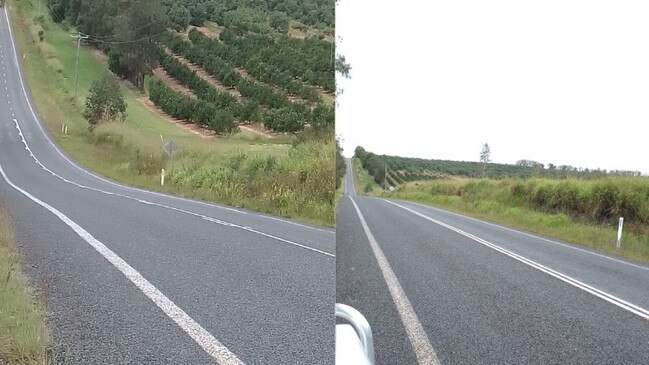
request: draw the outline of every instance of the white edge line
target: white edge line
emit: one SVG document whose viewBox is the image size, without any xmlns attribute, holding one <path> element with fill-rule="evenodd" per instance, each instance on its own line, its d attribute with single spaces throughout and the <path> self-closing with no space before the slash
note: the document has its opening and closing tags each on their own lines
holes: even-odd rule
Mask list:
<svg viewBox="0 0 649 365">
<path fill-rule="evenodd" d="M 224 226 L 243 230 L 255 234 L 263 236 L 301 248 L 305 249 L 331 257 L 335 257 L 334 254 L 320 250 L 283 238 L 274 235 L 259 231 L 250 227 L 240 225 L 224 221 L 197 213 L 179 208 L 135 198 L 122 194 L 110 192 L 87 186 L 68 180 L 57 174 L 42 164 L 33 154 L 25 139 L 21 129 L 16 119 L 13 119 L 14 123 L 22 142 L 32 158 L 42 169 L 48 172 L 53 176 L 65 182 L 83 189 L 89 190 L 108 195 L 116 196 L 141 203 L 175 211 L 203 219 L 210 222 Z"/>
<path fill-rule="evenodd" d="M 49 134 L 42 128 L 42 123 L 36 114 L 26 90 L 20 65 L 17 56 L 17 48 L 14 41 L 11 24 L 8 15 L 8 11 L 5 6 L 5 16 L 9 30 L 9 37 L 11 41 L 13 49 L 15 63 L 19 73 L 19 79 L 24 96 L 31 113 L 37 122 L 39 128 L 51 146 L 55 149 L 57 153 L 69 163 L 79 170 L 103 182 L 125 189 L 161 197 L 178 200 L 235 212 L 245 215 L 250 215 L 251 213 L 227 206 L 212 204 L 200 201 L 142 189 L 120 184 L 109 180 L 93 173 L 83 168 L 67 157 L 50 138 Z M 335 234 L 335 230 L 314 227 L 280 218 L 266 215 L 259 213 L 252 213 L 253 215 L 312 230 Z"/>
<path fill-rule="evenodd" d="M 427 205 L 416 202 L 406 201 L 406 204 L 410 203 L 419 206 L 430 209 L 464 218 L 484 224 L 502 229 L 523 235 L 544 241 L 589 254 L 607 259 L 634 267 L 640 269 L 649 271 L 649 267 L 643 266 L 629 262 L 585 249 L 536 235 L 489 222 L 450 211 Z M 387 201 L 387 199 L 382 199 Z"/>
<path fill-rule="evenodd" d="M 538 270 L 548 274 L 569 284 L 583 290 L 619 307 L 639 316 L 646 320 L 649 320 L 649 311 L 603 291 L 582 282 L 567 275 L 540 264 L 485 240 L 423 214 L 405 206 L 386 200 L 387 202 L 434 223 L 448 229 L 506 255 Z"/>
<path fill-rule="evenodd" d="M 12 187 L 34 202 L 43 207 L 52 213 L 67 225 L 77 234 L 123 274 L 199 345 L 207 353 L 221 365 L 233 365 L 244 364 L 239 359 L 206 330 L 169 299 L 143 276 L 120 257 L 76 223 L 59 211 L 16 185 L 8 177 L 0 165 L 0 172 L 5 181 Z"/>
<path fill-rule="evenodd" d="M 358 206 L 352 197 L 349 197 L 355 208 L 378 264 L 380 268 L 394 303 L 411 343 L 419 364 L 424 365 L 436 365 L 440 364 L 436 354 L 419 319 L 391 267 L 378 243 L 373 235 Z"/>
</svg>

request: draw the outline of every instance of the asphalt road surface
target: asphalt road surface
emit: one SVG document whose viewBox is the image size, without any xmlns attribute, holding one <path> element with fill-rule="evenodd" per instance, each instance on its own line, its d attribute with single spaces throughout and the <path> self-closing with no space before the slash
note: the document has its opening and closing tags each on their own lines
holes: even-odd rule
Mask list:
<svg viewBox="0 0 649 365">
<path fill-rule="evenodd" d="M 357 196 L 353 190 L 352 175 L 348 165 L 345 196 L 340 202 L 337 219 L 337 301 L 354 307 L 365 315 L 373 329 L 377 364 L 649 364 L 649 266 L 639 263 L 411 202 Z"/>
<path fill-rule="evenodd" d="M 27 275 L 46 302 L 58 358 L 66 364 L 332 364 L 334 357 L 335 231 L 241 210 L 126 187 L 94 175 L 76 165 L 56 147 L 33 111 L 27 86 L 20 73 L 6 14 L 2 8 L 0 23 L 0 198 L 14 209 L 17 239 Z"/>
</svg>

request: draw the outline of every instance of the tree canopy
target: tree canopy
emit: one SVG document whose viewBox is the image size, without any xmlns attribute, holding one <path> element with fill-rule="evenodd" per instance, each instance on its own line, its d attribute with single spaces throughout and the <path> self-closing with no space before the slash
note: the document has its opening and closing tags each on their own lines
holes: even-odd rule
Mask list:
<svg viewBox="0 0 649 365">
<path fill-rule="evenodd" d="M 89 95 L 86 99 L 84 113 L 84 118 L 89 122 L 89 130 L 91 131 L 102 121 L 116 120 L 123 121 L 126 116 L 126 111 L 127 105 L 122 94 L 117 78 L 111 74 L 107 73 L 99 79 L 93 82 Z"/>
</svg>

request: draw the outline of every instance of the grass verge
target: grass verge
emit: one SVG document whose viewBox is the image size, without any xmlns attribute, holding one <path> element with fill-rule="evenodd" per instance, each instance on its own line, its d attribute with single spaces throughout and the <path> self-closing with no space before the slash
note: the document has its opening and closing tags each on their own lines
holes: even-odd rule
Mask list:
<svg viewBox="0 0 649 365">
<path fill-rule="evenodd" d="M 373 177 L 368 174 L 367 170 L 363 169 L 360 161 L 356 158 L 352 158 L 352 163 L 353 179 L 357 195 L 368 195 L 375 196 L 381 193 L 382 187 L 374 181 Z"/>
<path fill-rule="evenodd" d="M 112 179 L 132 186 L 232 205 L 327 226 L 334 226 L 335 185 L 333 179 L 312 180 L 312 176 L 320 176 L 330 164 L 333 177 L 334 154 L 333 134 L 329 141 L 321 136 L 306 141 L 304 136 L 281 136 L 269 138 L 246 132 L 212 138 L 205 138 L 168 121 L 145 103 L 147 97 L 135 90 L 126 81 L 121 85 L 128 105 L 126 122 L 101 124 L 91 135 L 82 116 L 83 103 L 92 82 L 108 71 L 105 62 L 93 49 L 82 47 L 80 51 L 77 96 L 74 91 L 76 52 L 75 40 L 69 36 L 74 31 L 61 24 L 55 24 L 47 14 L 39 19 L 36 0 L 8 1 L 12 26 L 24 74 L 28 82 L 36 109 L 52 135 L 66 153 L 87 168 Z M 258 182 L 250 179 L 262 176 L 255 168 L 244 163 L 232 163 L 236 159 L 248 161 L 273 160 L 265 167 L 263 179 Z M 164 156 L 162 145 L 171 138 L 180 146 L 180 152 L 172 161 Z M 160 185 L 160 172 L 164 167 L 170 177 L 164 187 Z M 316 171 L 305 171 L 303 166 L 319 166 Z M 68 134 L 61 133 L 61 125 L 68 125 Z M 39 31 L 43 31 L 43 41 L 39 40 Z"/>
<path fill-rule="evenodd" d="M 414 201 L 502 224 L 557 239 L 581 245 L 602 251 L 649 263 L 649 231 L 641 229 L 638 225 L 629 226 L 623 233 L 621 248 L 616 249 L 617 226 L 608 221 L 597 224 L 561 211 L 541 211 L 530 206 L 523 201 L 510 197 L 511 186 L 517 186 L 517 182 L 505 180 L 488 180 L 459 179 L 439 181 L 410 182 L 400 187 L 393 193 L 383 192 L 380 196 Z"/>
<path fill-rule="evenodd" d="M 0 363 L 33 365 L 48 364 L 54 363 L 50 356 L 51 338 L 45 320 L 45 312 L 43 307 L 36 299 L 34 292 L 28 285 L 22 274 L 21 266 L 15 246 L 12 228 L 12 218 L 7 207 L 0 201 Z"/>
</svg>

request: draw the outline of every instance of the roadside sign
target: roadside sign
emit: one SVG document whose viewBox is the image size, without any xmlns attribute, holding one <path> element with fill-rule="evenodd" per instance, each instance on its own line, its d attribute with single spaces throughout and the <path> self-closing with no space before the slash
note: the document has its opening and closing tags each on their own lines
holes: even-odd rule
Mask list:
<svg viewBox="0 0 649 365">
<path fill-rule="evenodd" d="M 178 148 L 178 147 L 177 143 L 173 140 L 169 140 L 168 142 L 164 144 L 163 149 L 166 154 L 171 157 L 177 152 Z"/>
</svg>

